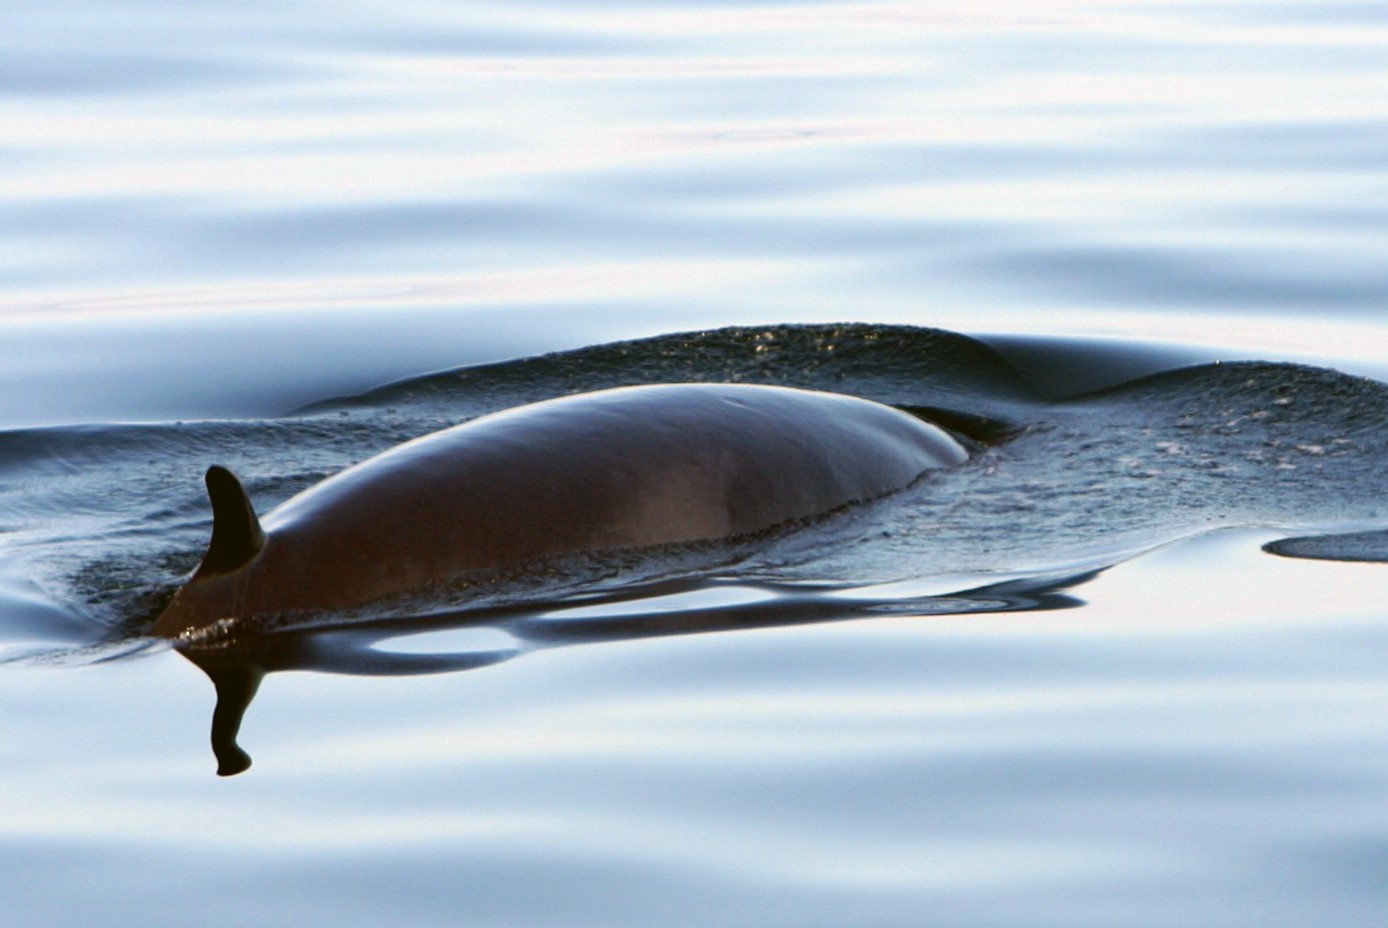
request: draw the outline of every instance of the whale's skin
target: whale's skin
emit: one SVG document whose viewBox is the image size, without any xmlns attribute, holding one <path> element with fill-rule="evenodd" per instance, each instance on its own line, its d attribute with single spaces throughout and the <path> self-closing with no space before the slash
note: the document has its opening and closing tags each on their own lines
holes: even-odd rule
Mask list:
<svg viewBox="0 0 1388 928">
<path fill-rule="evenodd" d="M 258 526 L 247 501 L 244 509 L 257 542 L 242 564 L 213 563 L 221 514 L 202 565 L 153 624 L 153 634 L 173 638 L 219 621 L 351 608 L 414 591 L 479 570 L 508 568 L 568 554 L 720 539 L 745 535 L 903 489 L 928 470 L 962 463 L 969 454 L 948 432 L 915 416 L 877 402 L 833 393 L 761 385 L 689 383 L 624 387 L 562 397 L 495 413 L 410 441 L 356 464 L 280 504 Z M 243 501 L 244 495 L 230 473 L 223 472 Z"/>
</svg>

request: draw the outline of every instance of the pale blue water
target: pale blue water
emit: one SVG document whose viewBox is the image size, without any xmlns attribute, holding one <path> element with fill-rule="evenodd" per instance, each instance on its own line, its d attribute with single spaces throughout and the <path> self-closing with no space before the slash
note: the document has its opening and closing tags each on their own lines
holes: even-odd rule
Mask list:
<svg viewBox="0 0 1388 928">
<path fill-rule="evenodd" d="M 1388 17 L 1381 3 L 955 2 L 161 4 L 9 3 L 0 42 L 0 642 L 0 820 L 4 924 L 875 925 L 1007 926 L 1380 925 L 1388 908 L 1387 570 L 1380 564 L 1273 557 L 1259 548 L 1291 533 L 1380 529 L 1387 409 L 1368 377 L 1388 381 Z M 538 614 L 336 633 L 309 657 L 296 637 L 267 643 L 257 659 L 287 670 L 269 675 L 241 730 L 255 767 L 221 780 L 206 745 L 213 690 L 199 670 L 164 647 L 133 654 L 150 595 L 195 563 L 207 530 L 200 471 L 215 460 L 237 465 L 261 506 L 401 438 L 486 409 L 582 385 L 691 375 L 800 383 L 1013 419 L 1033 430 L 920 494 L 915 508 L 869 510 L 838 532 L 878 529 L 881 538 L 847 547 L 834 532 L 781 542 L 711 587 L 677 584 L 618 601 L 544 601 Z M 866 335 L 713 338 L 488 368 L 459 388 L 448 378 L 278 420 L 293 409 L 430 372 L 696 328 L 870 322 Z M 1067 404 L 1056 398 L 1188 364 L 1240 359 L 1318 363 L 1348 376 L 1225 366 Z M 884 324 L 939 328 L 984 338 L 1031 381 L 927 347 Z M 458 673 L 361 677 L 363 654 L 386 663 L 446 659 Z M 1382 535 L 1309 550 L 1381 558 Z M 857 584 L 830 594 L 784 587 L 816 579 Z"/>
</svg>

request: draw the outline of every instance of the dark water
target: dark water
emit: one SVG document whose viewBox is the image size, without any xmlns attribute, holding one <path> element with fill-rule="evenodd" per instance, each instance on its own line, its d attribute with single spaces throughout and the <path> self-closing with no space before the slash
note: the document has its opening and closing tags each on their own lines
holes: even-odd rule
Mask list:
<svg viewBox="0 0 1388 928">
<path fill-rule="evenodd" d="M 1387 19 L 1379 2 L 690 2 L 240 4 L 10 3 L 0 56 L 0 923 L 131 925 L 361 925 L 1378 926 L 1388 905 L 1388 780 L 1383 471 L 1388 376 Z M 549 566 L 478 599 L 431 592 L 391 610 L 224 638 L 181 654 L 141 633 L 207 543 L 202 471 L 216 461 L 238 470 L 261 510 L 379 449 L 484 412 L 579 389 L 689 379 L 782 383 L 858 393 L 932 415 L 977 442 L 971 461 L 880 502 L 750 542 Z M 254 680 L 267 671 L 238 735 L 255 766 L 221 779 L 208 744 L 215 690 L 187 656 L 222 683 L 221 748 Z"/>
</svg>

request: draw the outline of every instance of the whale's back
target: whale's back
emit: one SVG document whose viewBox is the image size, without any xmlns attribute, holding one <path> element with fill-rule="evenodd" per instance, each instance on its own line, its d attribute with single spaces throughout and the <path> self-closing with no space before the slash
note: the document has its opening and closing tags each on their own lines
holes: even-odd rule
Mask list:
<svg viewBox="0 0 1388 928">
<path fill-rule="evenodd" d="M 744 535 L 901 489 L 928 469 L 960 463 L 968 454 L 946 431 L 891 407 L 849 396 L 777 387 L 724 384 L 679 384 L 621 388 L 561 398 L 493 414 L 406 443 L 341 472 L 282 504 L 264 518 L 265 542 L 239 576 L 192 581 L 234 587 L 239 612 L 342 608 L 417 589 L 472 571 L 505 567 L 576 552 L 644 547 Z"/>
</svg>

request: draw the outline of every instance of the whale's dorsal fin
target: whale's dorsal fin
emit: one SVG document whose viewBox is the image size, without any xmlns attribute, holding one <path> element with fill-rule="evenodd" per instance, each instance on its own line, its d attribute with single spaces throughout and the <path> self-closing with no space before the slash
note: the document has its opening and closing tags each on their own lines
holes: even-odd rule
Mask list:
<svg viewBox="0 0 1388 928">
<path fill-rule="evenodd" d="M 208 469 L 205 479 L 213 511 L 213 529 L 208 549 L 193 579 L 231 572 L 249 562 L 264 546 L 265 536 L 247 494 L 238 479 L 226 468 L 215 465 Z"/>
</svg>

